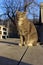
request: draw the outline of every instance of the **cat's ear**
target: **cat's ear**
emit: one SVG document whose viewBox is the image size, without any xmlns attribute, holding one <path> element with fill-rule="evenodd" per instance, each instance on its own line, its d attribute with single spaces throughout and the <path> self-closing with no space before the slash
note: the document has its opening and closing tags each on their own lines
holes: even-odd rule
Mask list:
<svg viewBox="0 0 43 65">
<path fill-rule="evenodd" d="M 21 12 L 17 10 L 16 13 L 17 14 L 19 14 Z"/>
<path fill-rule="evenodd" d="M 26 14 L 26 12 L 23 13 Z"/>
<path fill-rule="evenodd" d="M 16 12 L 17 15 L 18 11 L 18 9 Z"/>
<path fill-rule="evenodd" d="M 28 14 L 26 13 L 28 12 L 23 12 L 24 15 Z"/>
</svg>

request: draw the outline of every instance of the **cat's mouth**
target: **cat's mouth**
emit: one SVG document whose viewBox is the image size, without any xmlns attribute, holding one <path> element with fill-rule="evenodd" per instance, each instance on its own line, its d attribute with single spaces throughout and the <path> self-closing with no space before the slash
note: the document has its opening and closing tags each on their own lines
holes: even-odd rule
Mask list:
<svg viewBox="0 0 43 65">
<path fill-rule="evenodd" d="M 23 20 L 27 17 L 19 17 L 19 20 Z"/>
</svg>

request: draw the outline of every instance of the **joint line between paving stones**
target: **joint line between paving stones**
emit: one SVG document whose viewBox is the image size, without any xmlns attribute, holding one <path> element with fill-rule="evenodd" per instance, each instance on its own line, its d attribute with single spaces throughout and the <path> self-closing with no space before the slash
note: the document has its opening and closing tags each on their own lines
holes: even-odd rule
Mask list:
<svg viewBox="0 0 43 65">
<path fill-rule="evenodd" d="M 28 46 L 25 51 L 20 59 L 20 60 L 17 65 L 18 65 L 22 62 L 21 61 L 26 53 L 28 49 Z"/>
</svg>

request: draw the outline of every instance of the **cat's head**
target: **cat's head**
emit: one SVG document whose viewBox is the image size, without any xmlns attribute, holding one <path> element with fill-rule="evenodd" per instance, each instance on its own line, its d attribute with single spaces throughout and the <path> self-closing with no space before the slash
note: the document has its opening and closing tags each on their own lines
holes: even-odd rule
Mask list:
<svg viewBox="0 0 43 65">
<path fill-rule="evenodd" d="M 17 10 L 16 15 L 18 19 L 23 18 L 27 17 L 26 16 L 26 12 L 22 12 L 18 11 Z"/>
</svg>

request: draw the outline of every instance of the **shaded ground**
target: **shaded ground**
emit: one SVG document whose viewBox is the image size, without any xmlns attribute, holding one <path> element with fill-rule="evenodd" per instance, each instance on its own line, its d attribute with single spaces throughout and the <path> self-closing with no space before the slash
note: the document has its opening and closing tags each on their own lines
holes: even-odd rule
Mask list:
<svg viewBox="0 0 43 65">
<path fill-rule="evenodd" d="M 8 39 L 10 40 L 5 41 L 7 40 L 2 40 L 4 41 L 0 40 L 1 41 L 0 44 L 0 65 L 39 65 L 43 65 L 43 46 L 39 46 L 41 45 L 37 46 L 31 47 L 28 48 L 23 46 L 24 47 L 19 47 L 18 44 L 20 41 L 19 39 L 13 39 L 15 40 L 10 39 L 12 40 Z M 20 60 L 21 58 L 21 62 Z M 3 42 L 4 42 L 4 43 L 3 44 Z M 26 49 L 27 49 L 27 50 L 26 51 Z M 20 64 L 18 64 L 18 63 L 19 63 Z"/>
<path fill-rule="evenodd" d="M 17 65 L 18 62 L 19 61 L 15 60 L 8 58 L 0 56 L 0 65 Z M 21 61 L 22 65 L 32 65 L 32 64 L 22 62 Z"/>
</svg>

